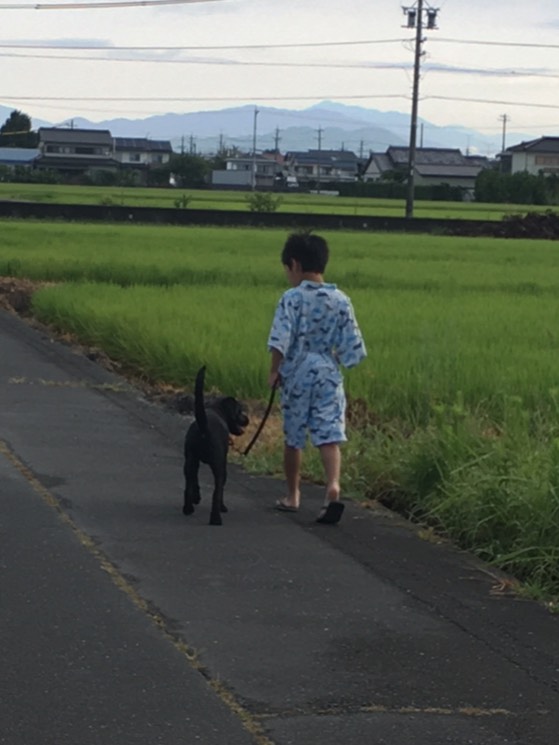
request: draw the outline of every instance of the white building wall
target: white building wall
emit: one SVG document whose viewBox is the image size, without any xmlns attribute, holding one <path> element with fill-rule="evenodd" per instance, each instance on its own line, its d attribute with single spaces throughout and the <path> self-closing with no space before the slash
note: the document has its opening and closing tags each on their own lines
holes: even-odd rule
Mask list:
<svg viewBox="0 0 559 745">
<path fill-rule="evenodd" d="M 533 169 L 534 168 L 533 157 L 528 154 L 528 152 L 515 152 L 512 154 L 511 169 L 511 173 L 522 172 L 535 173 Z"/>
</svg>

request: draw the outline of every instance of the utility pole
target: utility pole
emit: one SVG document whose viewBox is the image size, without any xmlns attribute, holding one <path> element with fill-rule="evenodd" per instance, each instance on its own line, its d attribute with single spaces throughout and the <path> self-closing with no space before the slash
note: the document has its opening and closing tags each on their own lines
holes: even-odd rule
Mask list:
<svg viewBox="0 0 559 745">
<path fill-rule="evenodd" d="M 502 122 L 502 143 L 500 157 L 500 172 L 505 174 L 508 170 L 507 160 L 505 157 L 506 141 L 507 125 L 511 118 L 506 114 L 504 114 L 499 117 Z"/>
<path fill-rule="evenodd" d="M 196 146 L 195 139 L 193 135 L 190 135 L 189 140 L 189 154 L 192 155 L 196 154 Z"/>
<path fill-rule="evenodd" d="M 274 143 L 274 150 L 277 155 L 279 152 L 279 144 L 281 139 L 280 136 L 280 130 L 277 126 L 275 130 Z"/>
<path fill-rule="evenodd" d="M 499 117 L 503 124 L 502 131 L 502 144 L 501 153 L 503 154 L 505 150 L 506 146 L 506 136 L 507 124 L 509 120 L 508 114 L 504 114 Z"/>
<path fill-rule="evenodd" d="M 413 219 L 415 182 L 415 172 L 417 141 L 417 134 L 419 87 L 421 64 L 421 58 L 423 54 L 422 47 L 424 40 L 422 35 L 424 26 L 424 12 L 427 17 L 426 28 L 430 30 L 436 29 L 437 14 L 439 10 L 431 7 L 423 0 L 417 0 L 413 7 L 403 7 L 404 13 L 407 17 L 407 29 L 415 28 L 416 32 L 415 43 L 414 68 L 412 102 L 408 166 L 407 195 L 405 217 Z"/>
<path fill-rule="evenodd" d="M 317 188 L 317 194 L 320 194 L 321 178 L 321 158 L 322 140 L 322 136 L 323 130 L 320 126 L 318 129 L 318 141 L 317 174 L 317 180 L 316 184 Z"/>
<path fill-rule="evenodd" d="M 257 118 L 259 111 L 256 105 L 254 110 L 253 127 L 253 137 L 252 160 L 251 187 L 253 191 L 256 189 L 256 153 L 257 131 Z"/>
</svg>

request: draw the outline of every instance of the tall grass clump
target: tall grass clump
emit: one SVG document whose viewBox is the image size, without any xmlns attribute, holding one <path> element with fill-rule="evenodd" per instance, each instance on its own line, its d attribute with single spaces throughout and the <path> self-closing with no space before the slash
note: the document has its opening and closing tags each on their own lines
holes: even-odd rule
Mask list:
<svg viewBox="0 0 559 745">
<path fill-rule="evenodd" d="M 513 574 L 520 580 L 536 586 L 550 594 L 559 595 L 559 416 L 550 417 L 534 422 L 533 414 L 518 397 L 507 397 L 504 402 L 505 420 L 497 424 L 486 417 L 474 416 L 459 398 L 453 406 L 435 406 L 428 425 L 408 431 L 393 423 L 377 428 L 365 427 L 353 433 L 346 455 L 346 467 L 350 472 L 353 488 L 431 526 L 483 559 Z M 549 392 L 550 410 L 556 405 L 556 393 Z"/>
</svg>

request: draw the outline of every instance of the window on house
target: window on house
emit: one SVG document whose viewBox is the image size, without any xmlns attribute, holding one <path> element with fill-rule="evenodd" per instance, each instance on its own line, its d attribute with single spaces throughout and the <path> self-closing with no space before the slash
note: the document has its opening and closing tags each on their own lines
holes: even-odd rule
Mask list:
<svg viewBox="0 0 559 745">
<path fill-rule="evenodd" d="M 555 156 L 539 155 L 541 156 L 536 156 L 535 161 L 536 165 L 555 166 L 559 166 L 559 156 Z"/>
<path fill-rule="evenodd" d="M 132 162 L 140 162 L 140 154 L 138 153 L 130 153 L 129 156 L 129 161 Z"/>
</svg>

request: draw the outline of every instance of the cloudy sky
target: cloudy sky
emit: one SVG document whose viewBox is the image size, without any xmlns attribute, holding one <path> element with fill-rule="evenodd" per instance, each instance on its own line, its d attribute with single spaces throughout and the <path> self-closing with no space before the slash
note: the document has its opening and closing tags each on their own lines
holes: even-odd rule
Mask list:
<svg viewBox="0 0 559 745">
<path fill-rule="evenodd" d="M 96 121 L 118 117 L 141 118 L 153 114 L 207 110 L 247 103 L 301 109 L 326 99 L 388 111 L 410 112 L 414 32 L 403 27 L 407 19 L 398 0 L 175 0 L 176 4 L 126 7 L 59 8 L 66 5 L 102 5 L 109 0 L 46 0 L 39 4 L 22 0 L 0 0 L 0 105 L 21 109 L 32 116 L 59 124 L 76 115 Z M 509 131 L 559 135 L 559 2 L 555 0 L 440 0 L 426 5 L 438 9 L 437 30 L 425 32 L 420 116 L 438 125 L 462 125 L 491 135 L 502 130 L 502 115 L 507 115 Z"/>
</svg>

